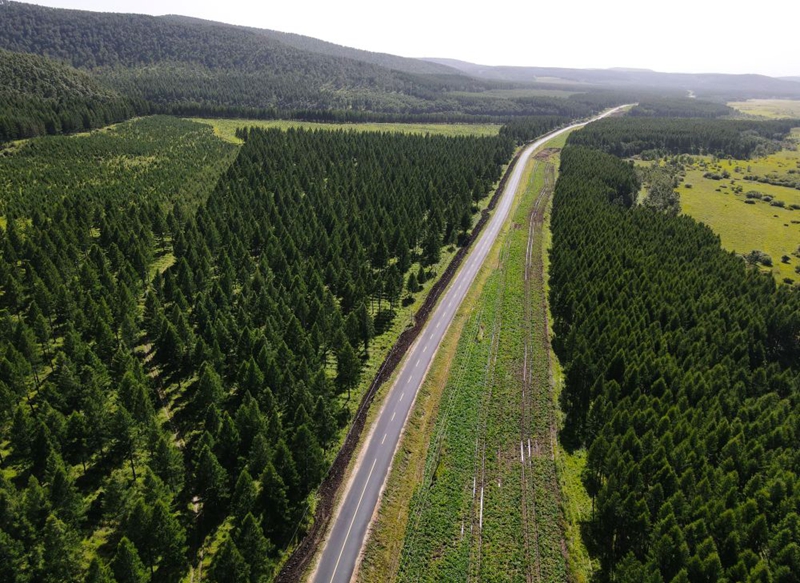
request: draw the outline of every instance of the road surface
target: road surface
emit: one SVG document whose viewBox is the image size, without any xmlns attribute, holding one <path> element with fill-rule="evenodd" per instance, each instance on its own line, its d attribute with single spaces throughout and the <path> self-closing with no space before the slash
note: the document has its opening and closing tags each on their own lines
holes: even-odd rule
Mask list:
<svg viewBox="0 0 800 583">
<path fill-rule="evenodd" d="M 484 261 L 509 213 L 528 159 L 533 152 L 554 137 L 589 122 L 571 125 L 547 135 L 526 147 L 515 166 L 491 218 L 437 305 L 417 340 L 408 351 L 396 382 L 391 388 L 364 449 L 333 522 L 313 578 L 314 583 L 345 583 L 351 580 L 362 548 L 367 530 L 377 504 L 407 417 L 430 364 L 446 331 Z M 590 120 L 600 119 L 620 109 L 616 108 Z"/>
</svg>

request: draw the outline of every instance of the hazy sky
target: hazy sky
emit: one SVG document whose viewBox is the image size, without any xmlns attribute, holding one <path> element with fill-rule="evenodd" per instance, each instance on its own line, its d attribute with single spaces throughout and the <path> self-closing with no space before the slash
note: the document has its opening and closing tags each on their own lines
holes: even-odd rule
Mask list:
<svg viewBox="0 0 800 583">
<path fill-rule="evenodd" d="M 795 0 L 765 0 L 741 4 L 718 0 L 673 0 L 666 2 L 635 0 L 518 0 L 514 2 L 473 2 L 449 0 L 406 0 L 387 2 L 372 0 L 216 0 L 34 0 L 38 4 L 65 8 L 153 14 L 180 14 L 213 20 L 301 34 L 357 48 L 412 57 L 445 57 L 492 65 L 520 65 L 588 68 L 633 67 L 669 72 L 759 73 L 776 76 L 800 75 L 800 45 L 795 28 L 800 18 L 800 4 Z"/>
</svg>

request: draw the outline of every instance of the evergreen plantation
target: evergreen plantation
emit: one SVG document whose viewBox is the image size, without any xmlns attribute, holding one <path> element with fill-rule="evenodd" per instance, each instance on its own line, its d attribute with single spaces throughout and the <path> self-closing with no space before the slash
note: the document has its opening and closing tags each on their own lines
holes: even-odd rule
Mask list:
<svg viewBox="0 0 800 583">
<path fill-rule="evenodd" d="M 794 120 L 773 120 L 765 121 L 722 119 L 665 118 L 660 116 L 653 110 L 654 117 L 639 117 L 607 118 L 587 126 L 584 131 L 571 134 L 569 143 L 597 148 L 617 156 L 626 157 L 641 155 L 653 158 L 667 154 L 704 154 L 743 159 L 764 155 L 780 149 L 780 142 L 798 122 Z"/>
<path fill-rule="evenodd" d="M 721 249 L 717 235 L 688 217 L 663 214 L 644 207 L 631 207 L 639 188 L 633 167 L 613 156 L 584 146 L 568 146 L 564 151 L 554 200 L 551 296 L 555 348 L 567 375 L 561 403 L 567 418 L 561 439 L 572 447 L 589 448 L 583 479 L 594 507 L 585 531 L 589 551 L 601 561 L 597 580 L 626 582 L 713 581 L 796 581 L 800 568 L 800 399 L 800 294 L 747 266 L 742 259 Z M 612 120 L 573 134 L 570 141 L 614 144 L 617 134 L 601 131 L 622 120 Z"/>
<path fill-rule="evenodd" d="M 460 431 L 443 456 L 432 450 L 422 488 L 430 487 L 429 524 L 417 520 L 399 576 L 434 579 L 452 571 L 485 580 L 533 580 L 530 558 L 536 555 L 538 579 L 563 579 L 581 554 L 598 582 L 800 582 L 800 294 L 722 248 L 715 232 L 680 213 L 677 170 L 657 165 L 637 172 L 634 160 L 686 154 L 745 159 L 780 150 L 798 120 L 737 119 L 725 104 L 686 97 L 681 75 L 668 84 L 595 84 L 596 78 L 621 75 L 657 81 L 655 72 L 589 71 L 549 95 L 545 86 L 518 82 L 524 70 L 487 70 L 500 81 L 466 76 L 450 66 L 344 48 L 306 37 L 173 16 L 156 17 L 61 10 L 0 0 L 0 583 L 96 583 L 268 583 L 311 524 L 320 489 L 369 379 L 430 282 L 473 234 L 475 220 L 519 145 L 618 104 L 639 102 L 622 117 L 608 117 L 565 136 L 550 222 L 549 303 L 553 321 L 528 281 L 533 234 L 548 242 L 545 205 L 513 211 L 502 263 L 486 262 L 490 307 L 464 326 L 470 358 L 452 361 L 477 379 L 500 361 L 498 380 L 476 382 L 454 410 L 477 432 L 483 398 L 502 420 L 516 401 L 530 433 L 552 441 L 527 458 L 534 476 L 517 497 L 505 478 L 486 483 L 503 496 L 487 497 L 485 539 L 482 493 L 479 544 L 484 572 L 465 553 L 440 572 L 429 566 L 459 546 L 441 518 L 461 502 L 475 506 L 476 477 L 466 465 L 448 474 L 447 454 L 457 463 L 479 451 L 472 432 Z M 297 119 L 324 122 L 491 122 L 505 125 L 492 137 L 240 127 L 236 146 L 216 136 L 211 127 L 169 115 Z M 791 81 L 707 78 L 706 95 L 750 96 Z M 570 525 L 586 552 L 563 543 L 571 489 L 580 491 L 590 518 Z M 558 426 L 549 366 L 548 323 L 564 375 Z M 505 424 L 489 441 L 499 454 L 512 434 L 511 459 L 496 476 L 515 475 L 517 425 Z M 540 542 L 517 525 L 509 504 L 519 504 L 549 538 Z M 780 176 L 748 170 L 748 179 L 794 184 L 795 159 Z M 570 455 L 574 484 L 558 473 L 556 435 Z M 553 149 L 540 157 L 541 193 L 554 180 Z M 650 187 L 647 201 L 637 206 L 641 176 Z M 519 533 L 528 547 L 507 545 Z"/>
<path fill-rule="evenodd" d="M 456 243 L 471 227 L 474 205 L 488 194 L 512 152 L 511 142 L 502 138 L 457 138 L 356 132 L 252 130 L 239 132 L 246 141 L 232 164 L 233 147 L 215 138 L 208 126 L 155 116 L 87 136 L 36 139 L 0 156 L 0 182 L 6 227 L 1 234 L 0 417 L 3 471 L 0 475 L 0 562 L 3 581 L 78 580 L 173 581 L 185 576 L 200 544 L 221 543 L 205 576 L 220 582 L 235 572 L 252 582 L 271 577 L 275 562 L 303 520 L 306 500 L 328 469 L 326 452 L 349 419 L 349 392 L 359 381 L 361 362 L 374 336 L 387 326 L 403 296 L 416 292 L 417 277 L 438 260 L 441 246 Z"/>
</svg>

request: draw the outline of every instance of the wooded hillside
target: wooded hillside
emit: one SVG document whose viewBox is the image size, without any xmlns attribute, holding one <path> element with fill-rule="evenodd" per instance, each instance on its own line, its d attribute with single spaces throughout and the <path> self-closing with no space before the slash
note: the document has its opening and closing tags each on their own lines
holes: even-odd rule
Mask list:
<svg viewBox="0 0 800 583">
<path fill-rule="evenodd" d="M 126 98 L 106 87 L 90 75 L 40 56 L 16 53 L 0 49 L 0 142 L 49 134 L 69 133 L 102 127 L 148 111 L 147 104 Z"/>
</svg>

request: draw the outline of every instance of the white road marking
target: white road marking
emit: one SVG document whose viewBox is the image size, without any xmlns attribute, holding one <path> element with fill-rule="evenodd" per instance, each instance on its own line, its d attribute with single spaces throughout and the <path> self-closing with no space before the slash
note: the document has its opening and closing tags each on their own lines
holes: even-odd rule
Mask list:
<svg viewBox="0 0 800 583">
<path fill-rule="evenodd" d="M 381 441 L 381 444 L 384 444 L 387 434 L 385 433 Z"/>
<path fill-rule="evenodd" d="M 398 401 L 398 403 L 401 402 L 404 396 L 404 392 L 403 392 L 400 397 Z"/>
<path fill-rule="evenodd" d="M 483 500 L 484 492 L 483 485 L 481 489 L 480 504 L 480 509 L 479 524 L 481 531 L 482 529 L 483 507 Z"/>
<path fill-rule="evenodd" d="M 377 458 L 375 458 L 361 494 L 349 526 L 336 563 L 329 582 L 333 581 L 347 541 L 357 514 L 365 492 L 377 461 Z"/>
<path fill-rule="evenodd" d="M 391 421 L 393 421 L 395 417 L 396 413 L 396 410 L 395 413 L 394 411 L 390 420 Z"/>
</svg>

